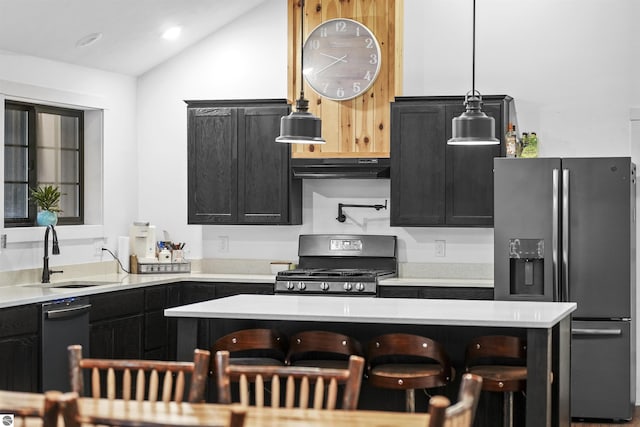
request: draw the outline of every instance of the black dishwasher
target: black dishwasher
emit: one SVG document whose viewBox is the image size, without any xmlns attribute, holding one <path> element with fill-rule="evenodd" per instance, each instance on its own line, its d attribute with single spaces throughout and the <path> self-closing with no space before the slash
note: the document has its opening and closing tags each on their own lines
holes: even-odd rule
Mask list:
<svg viewBox="0 0 640 427">
<path fill-rule="evenodd" d="M 74 344 L 82 344 L 84 356 L 89 354 L 89 313 L 91 306 L 88 297 L 74 297 L 57 300 L 42 304 L 41 327 L 41 385 L 42 391 L 53 390 L 70 391 L 70 387 L 67 346 Z"/>
</svg>

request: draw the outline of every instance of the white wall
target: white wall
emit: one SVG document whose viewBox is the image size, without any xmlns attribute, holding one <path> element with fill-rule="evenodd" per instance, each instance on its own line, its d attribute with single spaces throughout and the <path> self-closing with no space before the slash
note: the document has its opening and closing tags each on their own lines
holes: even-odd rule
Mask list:
<svg viewBox="0 0 640 427">
<path fill-rule="evenodd" d="M 304 185 L 304 214 L 302 226 L 277 227 L 241 226 L 186 226 L 186 110 L 183 99 L 286 98 L 286 1 L 268 0 L 253 12 L 242 17 L 195 47 L 141 77 L 138 83 L 138 113 L 140 156 L 140 215 L 170 232 L 173 239 L 187 241 L 193 258 L 296 259 L 297 237 L 300 233 L 337 232 L 385 233 L 398 235 L 401 242 L 400 260 L 406 262 L 493 263 L 493 229 L 401 228 L 388 226 L 389 212 L 360 209 L 347 210 L 348 220 L 344 223 L 336 222 L 337 203 L 382 203 L 390 198 L 388 180 L 305 180 Z M 541 156 L 569 156 L 630 155 L 628 110 L 632 102 L 632 66 L 631 43 L 637 32 L 631 24 L 632 0 L 622 0 L 612 3 L 605 0 L 486 0 L 477 3 L 477 33 L 476 88 L 483 93 L 509 94 L 515 98 L 519 125 L 522 131 L 537 131 L 541 142 Z M 472 3 L 467 0 L 405 0 L 404 69 L 404 95 L 433 95 L 462 94 L 471 89 Z M 177 170 L 162 192 L 152 191 L 159 188 L 157 170 Z M 435 239 L 447 241 L 446 258 L 434 257 Z M 219 236 L 229 237 L 228 251 L 220 251 Z"/>
<path fill-rule="evenodd" d="M 104 139 L 86 141 L 87 156 L 97 159 L 97 166 L 86 172 L 102 194 L 96 201 L 92 193 L 87 195 L 88 200 L 94 199 L 86 213 L 92 227 L 57 227 L 60 241 L 61 255 L 50 258 L 50 266 L 95 262 L 109 259 L 103 255 L 95 256 L 94 242 L 102 242 L 103 237 L 116 236 L 127 230 L 132 217 L 136 217 L 137 185 L 137 160 L 135 134 L 136 79 L 130 77 L 89 69 L 37 58 L 0 52 L 0 97 L 2 114 L 4 118 L 4 99 L 16 97 L 37 102 L 63 104 L 98 109 L 87 118 L 85 125 L 103 127 Z M 7 229 L 2 232 L 8 234 L 7 248 L 0 251 L 0 272 L 42 267 L 42 229 L 29 229 Z M 0 137 L 0 143 L 4 144 L 3 133 Z M 94 209 L 96 204 L 101 205 L 99 210 Z"/>
<path fill-rule="evenodd" d="M 389 212 L 351 208 L 346 224 L 335 221 L 338 203 L 382 203 L 389 198 L 389 184 L 387 180 L 304 181 L 304 225 L 287 227 L 195 226 L 186 225 L 186 111 L 184 99 L 286 98 L 286 0 L 269 0 L 172 60 L 135 80 L 127 77 L 19 55 L 0 54 L 0 80 L 24 86 L 38 98 L 55 97 L 87 101 L 105 109 L 104 172 L 104 234 L 114 249 L 116 236 L 128 234 L 128 226 L 134 218 L 150 220 L 160 231 L 167 230 L 173 240 L 186 241 L 192 258 L 296 259 L 297 234 L 311 232 L 356 232 L 397 234 L 401 241 L 401 261 L 445 263 L 492 263 L 492 229 L 400 228 L 387 226 Z M 515 97 L 520 130 L 539 132 L 542 156 L 583 155 L 630 155 L 629 107 L 638 105 L 640 83 L 634 78 L 640 71 L 640 59 L 631 53 L 640 49 L 640 32 L 630 21 L 640 10 L 633 0 L 611 2 L 604 0 L 485 0 L 478 3 L 476 87 L 483 93 L 505 93 Z M 471 2 L 466 0 L 405 0 L 404 95 L 463 94 L 471 88 Z M 11 246 L 0 254 L 0 269 L 7 270 L 40 266 L 38 242 Z M 75 239 L 56 262 L 62 264 L 96 261 L 92 242 Z M 434 240 L 447 240 L 446 258 L 434 257 Z M 219 250 L 219 236 L 229 236 L 228 252 Z"/>
</svg>

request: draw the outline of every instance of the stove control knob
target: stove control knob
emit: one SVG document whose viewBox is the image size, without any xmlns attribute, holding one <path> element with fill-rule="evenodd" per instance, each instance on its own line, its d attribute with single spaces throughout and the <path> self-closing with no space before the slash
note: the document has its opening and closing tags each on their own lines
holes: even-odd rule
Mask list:
<svg viewBox="0 0 640 427">
<path fill-rule="evenodd" d="M 290 281 L 287 281 L 286 284 L 286 288 L 289 290 L 293 290 L 294 288 L 294 283 Z"/>
<path fill-rule="evenodd" d="M 325 282 L 321 282 L 320 285 L 320 289 L 324 291 L 328 291 L 330 286 L 329 287 L 329 283 Z"/>
<path fill-rule="evenodd" d="M 347 291 L 351 291 L 352 289 L 352 283 L 348 282 L 345 282 L 343 286 L 344 290 Z"/>
<path fill-rule="evenodd" d="M 365 286 L 364 283 L 360 282 L 359 282 L 355 284 L 355 287 L 357 291 L 363 291 L 365 290 Z"/>
<path fill-rule="evenodd" d="M 300 290 L 304 290 L 306 288 L 306 284 L 303 282 L 298 282 L 297 287 Z"/>
</svg>

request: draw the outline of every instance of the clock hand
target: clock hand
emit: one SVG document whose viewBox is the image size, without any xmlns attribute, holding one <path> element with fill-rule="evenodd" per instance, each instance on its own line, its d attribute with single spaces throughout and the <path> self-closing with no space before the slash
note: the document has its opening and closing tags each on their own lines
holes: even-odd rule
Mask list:
<svg viewBox="0 0 640 427">
<path fill-rule="evenodd" d="M 341 58 L 338 58 L 331 55 L 325 54 L 327 53 L 320 52 L 320 55 L 322 55 L 338 61 L 344 62 L 348 62 L 345 60 L 344 59 L 346 55 Z"/>
<path fill-rule="evenodd" d="M 315 74 L 316 75 L 320 74 L 320 73 L 339 62 L 348 62 L 344 59 L 347 57 L 347 54 L 346 54 L 340 58 L 338 58 L 334 61 L 317 71 Z"/>
</svg>

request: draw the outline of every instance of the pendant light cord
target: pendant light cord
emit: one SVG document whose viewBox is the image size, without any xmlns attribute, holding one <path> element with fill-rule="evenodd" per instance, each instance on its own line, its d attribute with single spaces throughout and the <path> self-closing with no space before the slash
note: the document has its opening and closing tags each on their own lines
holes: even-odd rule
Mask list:
<svg viewBox="0 0 640 427">
<path fill-rule="evenodd" d="M 301 28 L 300 35 L 300 58 L 301 56 L 300 65 L 300 86 L 301 84 L 300 93 L 300 98 L 304 100 L 304 82 L 303 71 L 304 57 L 303 48 L 304 42 L 303 44 L 304 34 L 304 18 L 305 0 L 300 0 L 301 11 L 300 18 L 300 30 Z"/>
<path fill-rule="evenodd" d="M 473 0 L 473 14 L 472 37 L 473 42 L 472 51 L 472 97 L 475 97 L 476 92 L 475 91 L 475 44 L 476 46 L 475 39 L 476 31 L 475 26 L 476 28 L 476 0 Z"/>
</svg>

